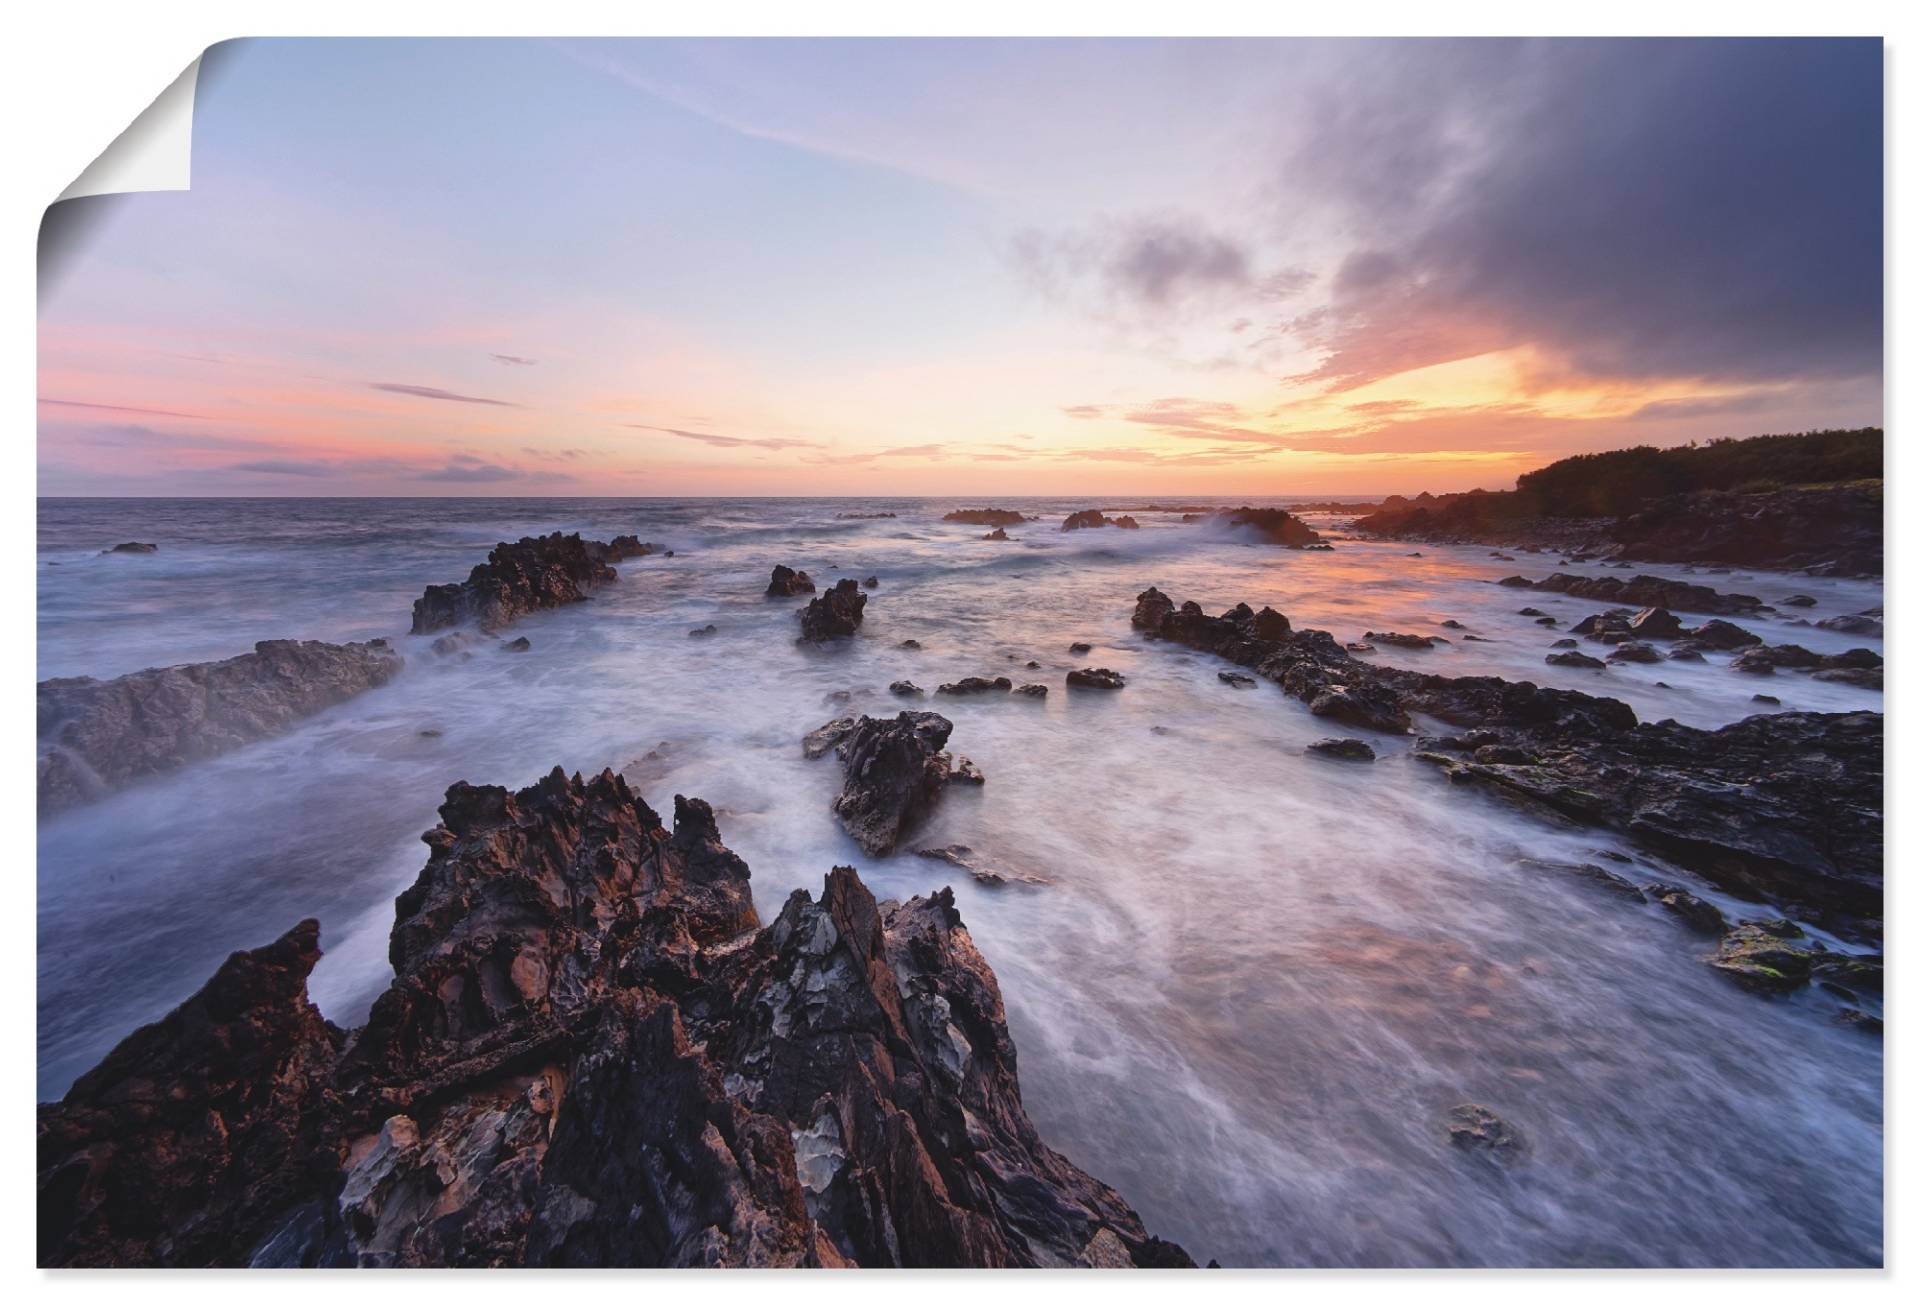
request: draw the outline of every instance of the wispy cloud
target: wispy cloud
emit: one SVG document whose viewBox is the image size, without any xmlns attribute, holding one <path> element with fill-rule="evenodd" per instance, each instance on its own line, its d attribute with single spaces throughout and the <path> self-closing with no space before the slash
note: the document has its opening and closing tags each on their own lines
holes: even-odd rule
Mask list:
<svg viewBox="0 0 1920 1305">
<path fill-rule="evenodd" d="M 176 412 L 168 410 L 75 401 L 60 399 L 40 398 L 36 401 L 42 406 L 133 414 L 171 418 L 198 420 L 208 420 L 201 414 Z"/>
<path fill-rule="evenodd" d="M 722 448 L 755 448 L 768 450 L 813 449 L 823 447 L 815 441 L 774 437 L 740 437 L 638 423 L 626 423 L 627 428 L 651 431 Z"/>
<path fill-rule="evenodd" d="M 453 483 L 496 483 L 521 479 L 524 473 L 516 469 L 497 465 L 470 458 L 456 458 L 443 467 L 416 473 L 415 478 L 423 481 Z"/>
<path fill-rule="evenodd" d="M 496 363 L 507 366 L 522 367 L 537 365 L 538 360 L 515 355 L 499 353 L 493 353 L 488 356 Z"/>
<path fill-rule="evenodd" d="M 368 383 L 369 389 L 428 399 L 460 403 L 519 408 L 523 405 L 500 400 L 462 394 L 435 387 L 395 383 Z"/>
</svg>

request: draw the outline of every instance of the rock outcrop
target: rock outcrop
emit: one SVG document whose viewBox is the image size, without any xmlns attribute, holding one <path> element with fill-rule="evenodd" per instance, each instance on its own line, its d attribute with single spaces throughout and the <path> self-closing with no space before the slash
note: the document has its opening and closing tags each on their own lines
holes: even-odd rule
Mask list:
<svg viewBox="0 0 1920 1305">
<path fill-rule="evenodd" d="M 1116 527 L 1124 529 L 1140 529 L 1138 521 L 1130 515 L 1109 518 L 1098 510 L 1088 509 L 1071 514 L 1064 521 L 1061 527 L 1063 531 L 1103 527 Z"/>
<path fill-rule="evenodd" d="M 776 565 L 772 570 L 769 586 L 765 592 L 767 597 L 788 597 L 814 593 L 816 589 L 815 583 L 807 573 L 782 565 Z"/>
<path fill-rule="evenodd" d="M 136 541 L 127 541 L 102 550 L 100 555 L 146 555 L 158 552 L 158 546 L 152 543 Z"/>
<path fill-rule="evenodd" d="M 1622 559 L 1657 562 L 1704 562 L 1781 570 L 1808 570 L 1824 575 L 1877 576 L 1883 573 L 1883 490 L 1878 482 L 1811 488 L 1787 488 L 1755 493 L 1694 493 L 1658 499 L 1618 523 L 1612 532 Z"/>
<path fill-rule="evenodd" d="M 591 590 L 618 579 L 612 564 L 653 553 L 654 547 L 628 535 L 603 542 L 557 533 L 497 544 L 483 564 L 475 566 L 465 582 L 430 586 L 414 604 L 411 634 L 426 634 L 471 622 L 487 633 L 498 631 L 528 612 L 584 601 Z"/>
<path fill-rule="evenodd" d="M 286 731 L 297 722 L 393 679 L 404 661 L 384 640 L 338 645 L 314 641 L 274 640 L 257 643 L 253 652 L 221 661 L 148 669 L 105 681 L 84 677 L 54 678 L 38 685 L 38 804 L 42 814 L 57 812 L 133 783 Z"/>
<path fill-rule="evenodd" d="M 843 790 L 833 802 L 833 812 L 847 831 L 869 855 L 883 856 L 893 852 L 902 837 L 922 823 L 952 780 L 953 757 L 944 750 L 953 725 L 946 717 L 930 711 L 903 711 L 891 719 L 862 716 L 850 724 L 835 745 L 844 776 Z"/>
<path fill-rule="evenodd" d="M 943 520 L 966 524 L 998 526 L 1015 525 L 1039 518 L 1029 518 L 1017 511 L 997 508 L 956 509 L 943 515 Z"/>
<path fill-rule="evenodd" d="M 1248 527 L 1257 532 L 1264 541 L 1274 545 L 1299 549 L 1321 544 L 1323 539 L 1318 533 L 1287 511 L 1274 508 L 1253 508 L 1244 506 L 1219 514 L 1219 519 L 1230 525 Z"/>
<path fill-rule="evenodd" d="M 1629 577 L 1580 575 L 1567 572 L 1552 574 L 1536 582 L 1521 576 L 1511 576 L 1497 582 L 1504 587 L 1565 594 L 1641 608 L 1667 608 L 1718 615 L 1738 615 L 1768 610 L 1760 598 L 1742 594 L 1722 594 L 1706 586 L 1639 573 Z"/>
<path fill-rule="evenodd" d="M 556 772 L 521 792 L 462 784 L 450 788 L 422 875 L 398 900 L 390 953 L 396 976 L 360 1030 L 344 1034 L 318 1017 L 304 991 L 317 952 L 317 925 L 308 920 L 271 946 L 233 956 L 205 988 L 166 1019 L 133 1034 L 39 1118 L 39 1262 L 45 1266 L 894 1266 L 1191 1265 L 1180 1248 L 1152 1237 L 1120 1196 L 1045 1146 L 1023 1110 L 1000 991 L 945 891 L 904 903 L 877 902 L 850 868 L 833 869 L 818 900 L 800 890 L 764 928 L 753 908 L 746 865 L 724 847 L 707 804 L 677 797 L 672 830 L 611 771 L 589 780 Z"/>
<path fill-rule="evenodd" d="M 1244 603 L 1218 617 L 1149 589 L 1139 596 L 1132 623 L 1147 634 L 1221 656 L 1274 682 L 1320 717 L 1390 733 L 1409 733 L 1418 714 L 1462 731 L 1419 739 L 1414 755 L 1438 766 L 1458 783 L 1475 785 L 1562 818 L 1613 828 L 1733 892 L 1800 910 L 1843 937 L 1877 938 L 1882 914 L 1882 717 L 1873 711 L 1830 714 L 1786 712 L 1754 716 L 1716 731 L 1667 722 L 1644 723 L 1620 700 L 1489 677 L 1447 678 L 1357 660 L 1324 630 L 1291 631 L 1277 613 L 1256 613 Z"/>
<path fill-rule="evenodd" d="M 819 643 L 853 636 L 863 619 L 867 596 L 853 579 L 847 578 L 839 581 L 824 593 L 809 602 L 799 614 L 802 642 Z"/>
</svg>

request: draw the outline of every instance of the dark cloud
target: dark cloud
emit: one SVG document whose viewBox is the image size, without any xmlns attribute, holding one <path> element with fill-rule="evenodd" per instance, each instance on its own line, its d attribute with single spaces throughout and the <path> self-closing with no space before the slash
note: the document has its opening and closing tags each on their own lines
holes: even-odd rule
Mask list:
<svg viewBox="0 0 1920 1305">
<path fill-rule="evenodd" d="M 1364 235 L 1333 281 L 1331 311 L 1293 324 L 1297 336 L 1328 351 L 1316 376 L 1344 385 L 1496 348 L 1534 343 L 1585 376 L 1700 376 L 1744 381 L 1877 374 L 1882 352 L 1882 53 L 1880 40 L 1745 39 L 1393 43 L 1381 68 L 1348 73 L 1348 84 L 1329 89 L 1309 145 L 1286 169 L 1291 191 L 1344 204 Z"/>
<path fill-rule="evenodd" d="M 497 353 L 493 353 L 488 356 L 500 365 L 521 367 L 537 365 L 537 360 L 516 355 Z"/>
<path fill-rule="evenodd" d="M 1170 214 L 1107 224 L 1092 230 L 1050 233 L 1030 229 L 1015 236 L 1009 249 L 1014 266 L 1028 283 L 1050 297 L 1075 303 L 1103 317 L 1156 319 L 1206 310 L 1222 304 L 1281 300 L 1295 295 L 1313 281 L 1312 274 L 1300 268 L 1261 269 L 1247 243 L 1186 215 Z"/>
<path fill-rule="evenodd" d="M 651 431 L 722 448 L 755 448 L 773 450 L 820 448 L 819 444 L 812 441 L 783 438 L 748 438 L 635 423 L 627 423 L 628 428 Z"/>
<path fill-rule="evenodd" d="M 520 407 L 521 405 L 499 400 L 461 394 L 434 387 L 393 383 L 368 383 L 368 389 L 443 401 L 506 407 Z"/>
</svg>

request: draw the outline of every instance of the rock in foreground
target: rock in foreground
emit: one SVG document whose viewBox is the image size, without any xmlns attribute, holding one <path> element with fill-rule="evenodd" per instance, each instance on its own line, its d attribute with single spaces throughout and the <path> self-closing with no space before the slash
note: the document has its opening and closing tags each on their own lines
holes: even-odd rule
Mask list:
<svg viewBox="0 0 1920 1305">
<path fill-rule="evenodd" d="M 589 591 L 618 579 L 611 563 L 652 554 L 654 547 L 628 535 L 604 542 L 558 533 L 498 544 L 463 583 L 430 586 L 414 604 L 411 634 L 425 634 L 471 622 L 488 633 L 500 630 L 528 612 L 584 601 Z"/>
<path fill-rule="evenodd" d="M 893 852 L 901 837 L 924 821 L 952 778 L 953 758 L 944 749 L 953 724 L 937 712 L 903 711 L 891 719 L 862 716 L 843 730 L 836 746 L 845 779 L 843 789 L 833 803 L 833 811 L 847 831 L 869 855 L 882 856 Z"/>
<path fill-rule="evenodd" d="M 839 581 L 823 594 L 809 602 L 800 613 L 801 642 L 816 643 L 851 637 L 863 620 L 867 597 L 853 579 L 847 578 Z"/>
<path fill-rule="evenodd" d="M 222 661 L 149 669 L 105 681 L 84 677 L 49 679 L 38 685 L 38 803 L 43 814 L 59 811 L 194 761 L 204 760 L 285 731 L 297 722 L 389 681 L 403 666 L 402 658 L 382 640 L 341 645 L 312 641 L 274 640 L 257 643 L 253 652 Z"/>
<path fill-rule="evenodd" d="M 912 1266 L 1191 1265 L 1181 1249 L 1149 1236 L 1125 1201 L 1043 1144 L 1023 1110 L 1000 991 L 945 891 L 902 904 L 876 902 L 851 868 L 833 869 L 819 900 L 797 891 L 765 928 L 753 909 L 746 865 L 723 846 L 706 803 L 677 798 L 672 830 L 612 772 L 585 781 L 556 772 L 524 791 L 454 785 L 420 879 L 399 898 L 390 951 L 396 977 L 361 1029 L 344 1035 L 320 1018 L 305 993 L 318 931 L 308 920 L 273 945 L 232 956 L 203 990 L 163 1021 L 134 1033 L 39 1118 L 39 1262 L 44 1266 Z"/>
</svg>

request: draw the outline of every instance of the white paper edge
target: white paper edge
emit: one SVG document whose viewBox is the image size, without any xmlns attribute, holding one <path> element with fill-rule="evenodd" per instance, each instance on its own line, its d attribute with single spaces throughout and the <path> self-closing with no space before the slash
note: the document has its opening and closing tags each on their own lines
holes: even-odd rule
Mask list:
<svg viewBox="0 0 1920 1305">
<path fill-rule="evenodd" d="M 146 191 L 183 191 L 191 189 L 191 155 L 194 100 L 201 60 L 197 57 L 58 197 L 57 202 L 80 197 Z"/>
</svg>

